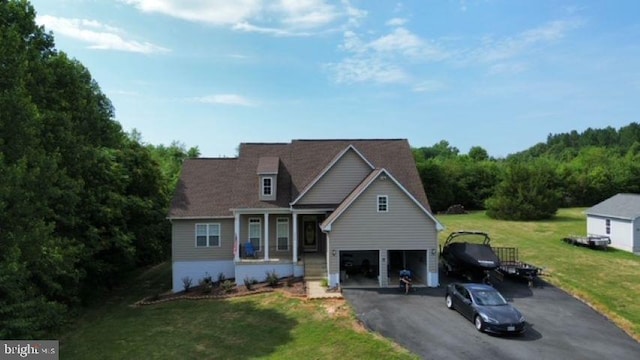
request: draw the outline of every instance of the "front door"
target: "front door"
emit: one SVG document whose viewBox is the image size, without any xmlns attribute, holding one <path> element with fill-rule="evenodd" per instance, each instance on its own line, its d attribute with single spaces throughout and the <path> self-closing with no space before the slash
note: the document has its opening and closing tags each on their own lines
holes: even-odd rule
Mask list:
<svg viewBox="0 0 640 360">
<path fill-rule="evenodd" d="M 303 218 L 303 248 L 305 252 L 316 252 L 318 249 L 318 226 L 316 218 Z"/>
</svg>

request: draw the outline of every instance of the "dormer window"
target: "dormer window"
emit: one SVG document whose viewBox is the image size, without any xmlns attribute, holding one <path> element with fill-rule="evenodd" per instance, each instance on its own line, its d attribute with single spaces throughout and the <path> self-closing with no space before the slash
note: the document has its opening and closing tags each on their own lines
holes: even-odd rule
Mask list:
<svg viewBox="0 0 640 360">
<path fill-rule="evenodd" d="M 277 180 L 280 163 L 279 157 L 260 157 L 258 161 L 257 174 L 259 178 L 259 190 L 258 188 L 260 201 L 275 201 L 277 197 Z"/>
<path fill-rule="evenodd" d="M 265 197 L 270 197 L 272 194 L 272 178 L 270 177 L 264 177 L 262 180 L 262 195 Z"/>
</svg>

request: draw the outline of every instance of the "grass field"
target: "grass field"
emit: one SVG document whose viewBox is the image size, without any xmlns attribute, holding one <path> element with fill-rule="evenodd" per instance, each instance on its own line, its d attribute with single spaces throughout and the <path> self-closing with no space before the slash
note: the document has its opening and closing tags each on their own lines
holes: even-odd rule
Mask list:
<svg viewBox="0 0 640 360">
<path fill-rule="evenodd" d="M 170 263 L 164 263 L 142 274 L 114 295 L 105 304 L 88 311 L 60 339 L 62 359 L 243 359 L 251 358 L 312 359 L 417 359 L 413 355 L 388 340 L 367 331 L 359 325 L 344 300 L 332 301 L 308 301 L 289 298 L 279 293 L 273 293 L 226 300 L 178 301 L 141 307 L 130 307 L 134 302 L 161 289 L 170 289 Z"/>
<path fill-rule="evenodd" d="M 546 281 L 559 287 L 583 300 L 608 317 L 636 339 L 640 341 L 640 272 L 640 257 L 627 252 L 610 249 L 605 252 L 566 244 L 561 239 L 567 235 L 586 234 L 586 219 L 582 209 L 561 209 L 556 217 L 550 221 L 529 222 L 501 221 L 490 219 L 482 212 L 465 215 L 442 215 L 437 218 L 447 227 L 440 235 L 441 244 L 450 232 L 460 230 L 478 230 L 488 232 L 492 239 L 492 245 L 499 246 L 518 247 L 521 260 L 543 268 L 546 275 L 541 277 Z"/>
</svg>

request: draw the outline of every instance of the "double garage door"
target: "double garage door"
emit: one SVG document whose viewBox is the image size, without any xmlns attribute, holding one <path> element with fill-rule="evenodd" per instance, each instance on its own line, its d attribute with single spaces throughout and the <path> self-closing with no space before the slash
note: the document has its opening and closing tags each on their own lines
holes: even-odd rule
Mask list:
<svg viewBox="0 0 640 360">
<path fill-rule="evenodd" d="M 342 287 L 363 287 L 396 286 L 399 284 L 399 272 L 404 269 L 410 269 L 414 275 L 414 285 L 425 285 L 427 277 L 427 250 L 340 250 L 340 281 Z"/>
</svg>

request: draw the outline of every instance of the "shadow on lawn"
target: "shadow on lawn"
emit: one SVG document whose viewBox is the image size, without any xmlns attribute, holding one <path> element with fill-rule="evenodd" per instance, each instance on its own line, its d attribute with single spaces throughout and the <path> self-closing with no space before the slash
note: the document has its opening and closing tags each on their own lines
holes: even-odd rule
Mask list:
<svg viewBox="0 0 640 360">
<path fill-rule="evenodd" d="M 278 348 L 292 341 L 291 331 L 299 324 L 297 320 L 277 310 L 262 305 L 256 306 L 260 303 L 245 299 L 240 301 L 216 300 L 211 301 L 207 300 L 194 302 L 184 301 L 192 310 L 182 309 L 188 311 L 193 311 L 193 307 L 201 307 L 191 319 L 187 321 L 187 327 L 183 329 L 184 341 L 188 344 L 184 350 L 201 358 L 255 358 L 266 357 L 276 352 Z M 181 309 L 179 316 L 186 316 Z M 175 333 L 167 335 L 175 336 Z"/>
</svg>

